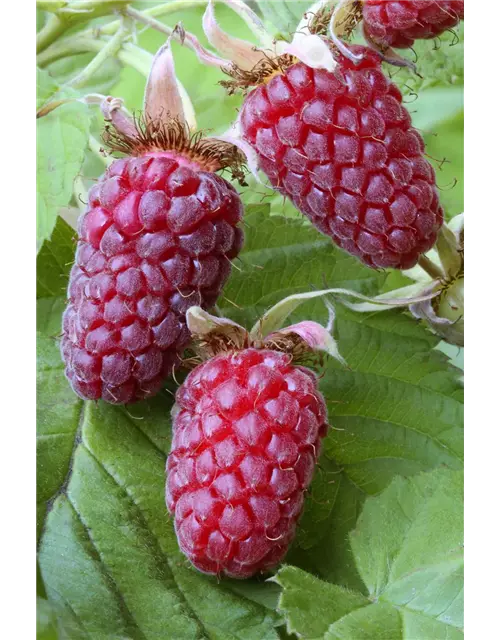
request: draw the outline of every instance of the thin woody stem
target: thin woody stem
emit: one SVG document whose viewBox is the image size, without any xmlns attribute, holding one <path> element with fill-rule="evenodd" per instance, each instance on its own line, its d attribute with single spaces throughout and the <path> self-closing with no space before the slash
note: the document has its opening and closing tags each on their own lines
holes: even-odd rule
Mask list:
<svg viewBox="0 0 500 640">
<path fill-rule="evenodd" d="M 106 61 L 109 57 L 117 57 L 125 39 L 129 36 L 129 30 L 123 25 L 117 32 L 102 48 L 86 67 L 80 71 L 77 75 L 68 82 L 66 86 L 77 88 L 84 86 Z"/>
<path fill-rule="evenodd" d="M 61 35 L 71 27 L 82 22 L 87 22 L 95 18 L 112 13 L 124 8 L 129 0 L 76 0 L 71 3 L 62 2 L 58 3 L 44 2 L 41 0 L 36 4 L 39 9 L 53 12 L 44 26 L 37 35 L 37 54 L 45 50 L 53 43 L 60 38 Z M 120 27 L 120 22 L 116 21 L 116 26 L 113 33 L 117 31 Z"/>
<path fill-rule="evenodd" d="M 38 58 L 38 67 L 43 68 L 55 61 L 75 54 L 93 51 L 97 53 L 103 49 L 108 44 L 109 40 L 99 40 L 94 38 L 78 36 L 62 40 L 43 52 Z M 131 43 L 124 41 L 116 56 L 121 62 L 134 68 L 147 78 L 153 57 L 150 53 Z"/>
<path fill-rule="evenodd" d="M 36 48 L 37 54 L 43 51 L 48 47 L 64 33 L 68 27 L 68 23 L 55 15 L 51 15 L 44 26 L 42 28 L 37 35 Z"/>
<path fill-rule="evenodd" d="M 445 277 L 445 275 L 438 265 L 437 265 L 426 256 L 425 255 L 421 255 L 418 260 L 419 266 L 434 279 L 443 280 Z"/>
<path fill-rule="evenodd" d="M 165 29 L 169 29 L 163 23 L 154 19 L 156 18 L 170 14 L 174 12 L 199 6 L 206 7 L 206 0 L 172 0 L 171 2 L 163 3 L 142 11 L 137 11 L 128 6 L 125 12 L 132 16 L 134 13 L 134 19 L 166 33 Z M 108 23 L 101 28 L 100 32 L 107 35 L 113 35 L 119 27 L 120 22 L 117 20 Z M 158 25 L 161 25 L 161 30 Z"/>
</svg>

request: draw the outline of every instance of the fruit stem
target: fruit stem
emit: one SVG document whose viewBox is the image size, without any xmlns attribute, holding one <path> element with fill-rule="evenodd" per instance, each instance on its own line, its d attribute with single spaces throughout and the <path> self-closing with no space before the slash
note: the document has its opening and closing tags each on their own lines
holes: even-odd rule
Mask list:
<svg viewBox="0 0 500 640">
<path fill-rule="evenodd" d="M 37 54 L 43 51 L 48 47 L 65 32 L 68 27 L 67 23 L 56 15 L 52 14 L 37 35 L 36 44 L 36 48 Z"/>
<path fill-rule="evenodd" d="M 51 11 L 52 14 L 44 26 L 37 35 L 37 54 L 45 50 L 65 32 L 69 27 L 83 22 L 87 22 L 95 18 L 112 13 L 123 8 L 127 4 L 129 0 L 76 0 L 71 3 L 65 2 L 37 2 L 37 7 L 42 10 Z M 120 28 L 120 22 L 117 21 L 115 31 Z M 95 32 L 94 28 L 90 33 Z"/>
<path fill-rule="evenodd" d="M 206 0 L 173 0 L 170 2 L 161 4 L 142 11 L 137 11 L 128 6 L 124 13 L 127 13 L 136 20 L 161 31 L 167 34 L 168 27 L 161 22 L 153 18 L 155 18 L 173 13 L 177 11 L 194 7 L 206 5 Z M 114 35 L 119 28 L 120 24 L 120 20 L 114 20 L 102 26 L 99 30 L 100 34 L 105 35 Z M 82 35 L 91 36 L 94 31 L 92 28 L 82 33 Z M 160 24 L 163 29 L 158 29 Z"/>
<path fill-rule="evenodd" d="M 101 49 L 85 68 L 81 70 L 78 74 L 69 81 L 66 86 L 77 88 L 81 87 L 87 83 L 106 61 L 109 57 L 117 57 L 125 39 L 130 35 L 130 31 L 123 20 L 122 26 L 116 33 Z"/>
<path fill-rule="evenodd" d="M 132 8 L 133 7 L 128 7 L 124 12 L 125 14 L 134 20 L 150 27 L 169 36 L 174 35 L 175 37 L 174 29 L 164 24 L 163 23 L 147 13 L 146 11 L 142 12 Z"/>
<path fill-rule="evenodd" d="M 425 255 L 421 255 L 418 260 L 418 264 L 424 271 L 430 275 L 432 279 L 443 280 L 445 279 L 445 275 L 443 271 L 431 260 Z"/>
<path fill-rule="evenodd" d="M 38 56 L 37 62 L 39 67 L 43 68 L 55 61 L 75 54 L 93 51 L 97 53 L 106 46 L 109 40 L 100 40 L 89 37 L 69 37 L 56 43 Z M 118 52 L 116 57 L 123 63 L 132 67 L 147 78 L 150 69 L 153 57 L 150 53 L 139 47 L 129 42 L 124 42 Z"/>
</svg>

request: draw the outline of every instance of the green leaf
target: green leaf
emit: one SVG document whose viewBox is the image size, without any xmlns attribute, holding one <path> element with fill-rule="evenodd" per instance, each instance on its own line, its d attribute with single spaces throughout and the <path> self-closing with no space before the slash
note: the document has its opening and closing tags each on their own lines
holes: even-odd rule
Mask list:
<svg viewBox="0 0 500 640">
<path fill-rule="evenodd" d="M 463 636 L 463 473 L 446 469 L 439 469 L 407 479 L 397 477 L 379 496 L 368 499 L 350 539 L 357 566 L 368 590 L 368 597 L 322 581 L 295 567 L 286 566 L 279 571 L 274 580 L 284 588 L 277 607 L 285 615 L 288 631 L 305 638 L 387 640 L 459 639 Z"/>
<path fill-rule="evenodd" d="M 61 217 L 58 217 L 50 238 L 44 242 L 37 256 L 37 298 L 58 297 L 64 295 L 67 279 L 74 260 L 75 244 L 74 242 L 75 232 Z"/>
<path fill-rule="evenodd" d="M 71 389 L 63 374 L 64 368 L 56 340 L 39 333 L 37 337 L 37 505 L 37 529 L 40 534 L 47 509 L 63 488 L 70 469 L 70 460 L 78 428 L 82 407 L 82 403 Z"/>
<path fill-rule="evenodd" d="M 246 208 L 245 223 L 245 246 L 233 271 L 232 277 L 224 293 L 224 298 L 217 303 L 224 314 L 250 328 L 268 308 L 289 295 L 315 289 L 319 290 L 328 287 L 345 287 L 369 295 L 374 294 L 384 281 L 385 275 L 362 265 L 357 259 L 336 248 L 330 239 L 320 234 L 310 225 L 305 223 L 301 218 L 291 219 L 280 216 L 269 216 L 269 205 L 251 205 Z M 324 302 L 318 301 L 301 309 L 298 317 L 311 319 L 303 309 L 324 309 Z"/>
<path fill-rule="evenodd" d="M 46 600 L 42 598 L 37 598 L 37 640 L 57 640 L 57 616 L 52 605 Z"/>
<path fill-rule="evenodd" d="M 463 578 L 463 472 L 441 469 L 409 479 L 398 478 L 378 497 L 368 499 L 355 530 L 349 535 L 358 568 L 372 599 L 381 599 L 405 610 L 433 618 L 445 625 L 461 628 L 463 624 L 462 588 Z"/>
<path fill-rule="evenodd" d="M 82 165 L 89 132 L 89 111 L 87 106 L 80 103 L 74 102 L 59 107 L 47 115 L 37 120 L 37 241 L 39 245 L 51 235 L 60 208 L 68 204 L 71 198 L 73 183 Z"/>
<path fill-rule="evenodd" d="M 67 608 L 60 607 L 49 601 L 38 596 L 37 601 L 37 640 L 61 640 L 61 638 L 75 640 L 85 640 L 89 637 L 80 627 L 73 613 Z"/>
<path fill-rule="evenodd" d="M 70 232 L 61 224 L 43 247 L 38 266 L 44 286 L 39 304 L 39 471 L 40 568 L 47 595 L 78 627 L 81 633 L 114 634 L 140 638 L 157 635 L 159 628 L 171 630 L 172 637 L 275 638 L 280 618 L 272 611 L 276 601 L 275 586 L 256 580 L 240 585 L 230 581 L 217 582 L 192 570 L 180 552 L 164 504 L 164 463 L 169 448 L 171 395 L 161 395 L 145 404 L 134 405 L 133 410 L 80 402 L 66 382 L 56 340 L 65 299 L 57 297 L 56 276 L 65 284 L 67 271 L 58 256 L 71 257 Z M 382 491 L 397 474 L 409 475 L 444 465 L 461 468 L 461 389 L 457 372 L 442 353 L 434 350 L 438 340 L 414 319 L 398 311 L 359 316 L 337 304 L 337 331 L 341 353 L 348 361 L 350 370 L 327 362 L 321 381 L 332 425 L 293 548 L 287 559 L 305 570 L 358 591 L 360 599 L 368 596 L 348 540 L 367 496 Z M 246 213 L 246 244 L 220 303 L 222 313 L 251 326 L 262 311 L 285 295 L 314 288 L 347 287 L 373 296 L 383 287 L 386 275 L 363 266 L 301 220 L 268 215 L 268 206 L 251 207 Z M 306 304 L 298 316 L 325 323 L 327 313 L 322 301 Z M 420 624 L 414 611 L 411 624 Z"/>
<path fill-rule="evenodd" d="M 370 601 L 363 595 L 343 589 L 337 585 L 326 583 L 312 575 L 292 566 L 284 566 L 277 574 L 274 579 L 283 589 L 277 608 L 286 615 L 287 632 L 296 634 L 300 637 L 313 638 L 319 638 L 324 636 L 332 621 L 339 619 L 356 609 L 369 605 Z"/>
<path fill-rule="evenodd" d="M 206 636 L 216 638 L 275 638 L 273 613 L 249 600 L 235 595 L 224 586 L 190 568 L 178 549 L 171 522 L 167 516 L 163 493 L 165 453 L 168 449 L 171 399 L 160 397 L 147 406 L 134 406 L 134 418 L 124 410 L 103 405 L 86 404 L 81 425 L 81 434 L 71 462 L 72 473 L 65 493 L 59 495 L 47 517 L 40 550 L 40 565 L 48 597 L 61 604 L 66 600 L 77 613 L 83 627 L 91 633 L 120 634 L 133 638 L 154 637 L 195 638 Z"/>
</svg>

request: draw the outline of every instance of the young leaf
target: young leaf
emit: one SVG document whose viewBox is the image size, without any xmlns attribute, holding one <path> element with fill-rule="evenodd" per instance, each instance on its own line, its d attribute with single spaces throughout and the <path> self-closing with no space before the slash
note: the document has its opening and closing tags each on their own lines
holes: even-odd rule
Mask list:
<svg viewBox="0 0 500 640">
<path fill-rule="evenodd" d="M 382 600 L 420 615 L 433 618 L 444 624 L 459 628 L 463 626 L 462 586 L 463 576 L 463 472 L 442 469 L 408 479 L 396 478 L 379 497 L 367 499 L 356 529 L 349 535 L 359 571 L 369 591 L 370 598 Z M 421 633 L 414 637 L 423 637 Z"/>
<path fill-rule="evenodd" d="M 337 585 L 326 583 L 312 575 L 292 566 L 284 566 L 277 574 L 273 580 L 283 588 L 278 604 L 278 609 L 285 614 L 288 633 L 296 633 L 299 637 L 312 638 L 322 638 L 332 622 L 359 608 L 368 606 L 371 602 L 361 594 L 349 591 Z"/>
<path fill-rule="evenodd" d="M 456 639 L 463 637 L 463 549 L 463 473 L 446 469 L 440 469 L 406 479 L 397 477 L 381 495 L 367 500 L 355 530 L 349 536 L 359 571 L 365 582 L 369 597 L 322 581 L 295 567 L 286 566 L 279 571 L 274 580 L 284 588 L 277 607 L 285 616 L 288 630 L 304 638 L 382 640 L 413 640 L 417 638 Z"/>
</svg>

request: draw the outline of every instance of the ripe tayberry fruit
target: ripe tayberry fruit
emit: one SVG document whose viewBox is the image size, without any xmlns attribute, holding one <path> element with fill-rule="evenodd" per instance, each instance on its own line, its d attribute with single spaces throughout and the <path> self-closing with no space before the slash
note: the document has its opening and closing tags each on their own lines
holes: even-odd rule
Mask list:
<svg viewBox="0 0 500 640">
<path fill-rule="evenodd" d="M 299 26 L 291 43 L 280 41 L 268 44 L 259 18 L 249 11 L 245 14 L 250 25 L 261 37 L 262 51 L 222 33 L 216 22 L 211 1 L 203 22 L 209 42 L 231 56 L 234 62 L 223 69 L 232 79 L 223 83 L 232 91 L 257 86 L 247 94 L 235 129 L 249 158 L 249 167 L 257 163 L 278 191 L 291 199 L 294 204 L 319 230 L 328 235 L 341 247 L 371 267 L 390 267 L 407 269 L 415 265 L 420 255 L 433 246 L 444 217 L 436 188 L 434 169 L 426 159 L 423 139 L 412 126 L 410 114 L 403 106 L 401 92 L 381 71 L 381 56 L 371 49 L 358 46 L 344 49 L 349 55 L 337 53 L 331 41 L 322 33 L 316 13 Z M 214 64 L 205 54 L 207 64 Z"/>
<path fill-rule="evenodd" d="M 377 0 L 363 0 L 363 27 L 367 39 L 383 47 L 409 48 L 413 45 L 415 40 L 436 38 L 446 31 L 456 26 L 464 17 L 464 0 L 409 0 L 399 1 Z"/>
<path fill-rule="evenodd" d="M 234 162 L 236 149 L 225 143 L 190 137 L 181 109 L 172 109 L 177 87 L 173 76 L 168 101 L 159 100 L 163 95 L 156 85 L 157 73 L 171 56 L 168 46 L 157 54 L 148 86 L 144 120 L 133 123 L 121 112 L 119 102 L 106 99 L 103 109 L 116 129 L 107 131 L 110 146 L 126 153 L 128 157 L 114 161 L 90 192 L 88 206 L 79 222 L 76 261 L 71 272 L 68 291 L 69 303 L 64 315 L 61 348 L 67 376 L 75 392 L 85 399 L 102 399 L 111 403 L 130 403 L 149 396 L 158 391 L 165 377 L 169 375 L 189 337 L 184 315 L 191 305 L 210 307 L 215 303 L 230 272 L 230 259 L 237 255 L 242 245 L 242 232 L 237 226 L 242 216 L 242 204 L 236 191 L 229 183 L 213 172 Z M 162 73 L 163 90 L 167 78 Z"/>
<path fill-rule="evenodd" d="M 249 93 L 242 108 L 240 119 L 243 136 L 257 152 L 260 167 L 280 193 L 289 197 L 298 209 L 308 217 L 319 230 L 328 235 L 341 247 L 370 266 L 407 269 L 415 265 L 419 256 L 433 246 L 444 216 L 436 188 L 434 170 L 424 156 L 425 148 L 421 135 L 412 127 L 409 113 L 402 105 L 402 96 L 398 88 L 381 72 L 379 55 L 367 48 L 351 47 L 356 54 L 364 54 L 358 65 L 340 55 L 334 74 L 322 69 L 314 69 L 300 62 L 292 65 Z"/>
<path fill-rule="evenodd" d="M 173 416 L 173 442 L 167 465 L 167 507 L 175 518 L 175 528 L 181 549 L 199 571 L 236 578 L 246 578 L 275 566 L 282 560 L 293 537 L 303 506 L 304 494 L 312 479 L 316 461 L 320 452 L 320 441 L 327 431 L 325 402 L 317 387 L 316 376 L 307 368 L 292 365 L 290 355 L 267 349 L 247 349 L 222 353 L 202 364 L 192 371 L 177 392 Z"/>
</svg>

